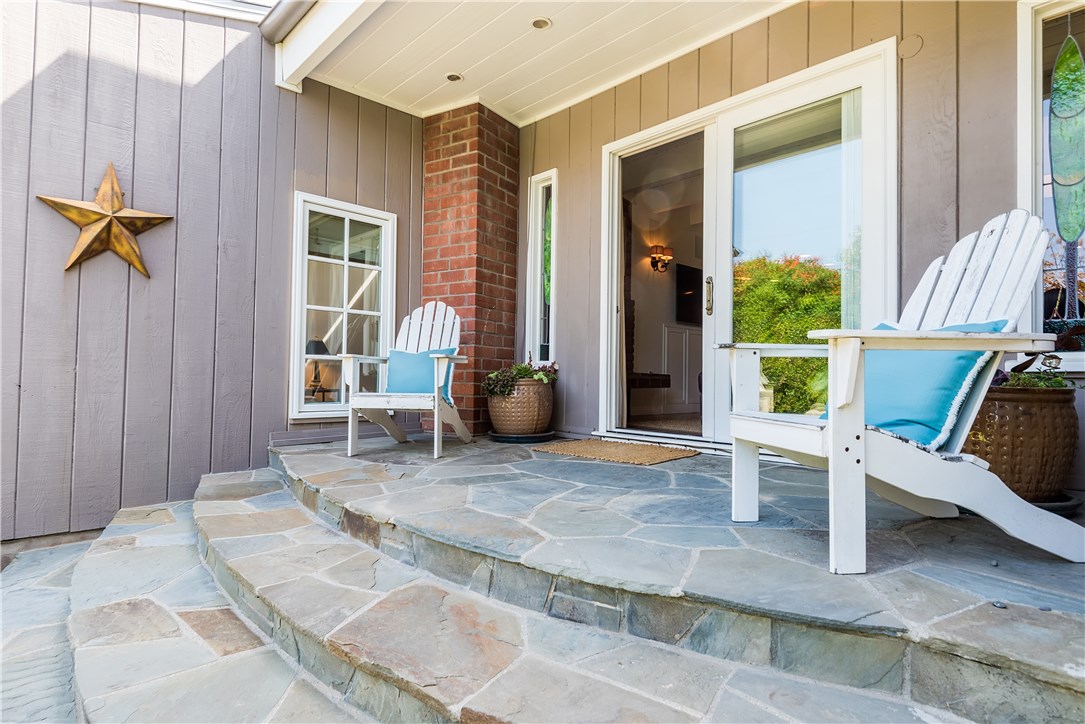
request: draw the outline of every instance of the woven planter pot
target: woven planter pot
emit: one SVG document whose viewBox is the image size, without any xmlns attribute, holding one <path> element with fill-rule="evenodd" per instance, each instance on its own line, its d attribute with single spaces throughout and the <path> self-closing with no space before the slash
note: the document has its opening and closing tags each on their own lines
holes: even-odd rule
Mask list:
<svg viewBox="0 0 1085 724">
<path fill-rule="evenodd" d="M 530 379 L 517 380 L 513 393 L 507 396 L 491 396 L 487 398 L 490 417 L 495 432 L 502 435 L 529 435 L 542 433 L 548 431 L 553 407 L 553 385 Z"/>
<path fill-rule="evenodd" d="M 1051 389 L 992 387 L 987 393 L 963 448 L 963 452 L 975 455 L 989 463 L 991 472 L 997 475 L 1020 497 L 1029 502 L 1048 502 L 1059 498 L 1072 466 L 1076 450 L 1078 421 L 1074 405 L 1075 388 Z"/>
</svg>

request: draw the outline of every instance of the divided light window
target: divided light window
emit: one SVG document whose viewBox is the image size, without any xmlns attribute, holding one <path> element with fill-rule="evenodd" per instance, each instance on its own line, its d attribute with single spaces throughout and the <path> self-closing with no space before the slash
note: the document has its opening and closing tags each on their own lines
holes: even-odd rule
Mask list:
<svg viewBox="0 0 1085 724">
<path fill-rule="evenodd" d="M 535 363 L 555 361 L 555 352 L 553 346 L 554 310 L 554 248 L 556 225 L 557 171 L 553 169 L 531 177 L 529 184 L 529 217 L 526 322 L 525 349 Z"/>
<path fill-rule="evenodd" d="M 346 413 L 340 353 L 379 357 L 385 355 L 389 347 L 394 311 L 395 214 L 298 192 L 296 206 L 293 312 L 293 339 L 291 361 L 291 418 L 340 416 Z M 362 364 L 360 391 L 378 391 L 378 364 Z"/>
</svg>

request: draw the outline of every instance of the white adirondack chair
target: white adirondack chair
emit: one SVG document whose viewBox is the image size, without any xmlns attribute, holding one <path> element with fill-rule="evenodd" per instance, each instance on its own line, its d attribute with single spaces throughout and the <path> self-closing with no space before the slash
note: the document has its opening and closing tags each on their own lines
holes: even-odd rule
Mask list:
<svg viewBox="0 0 1085 724">
<path fill-rule="evenodd" d="M 339 355 L 344 361 L 344 379 L 350 409 L 348 417 L 348 456 L 355 456 L 358 451 L 358 436 L 360 417 L 364 417 L 382 428 L 399 443 L 407 442 L 407 436 L 403 429 L 394 422 L 388 411 L 432 411 L 434 415 L 434 459 L 442 456 L 442 430 L 444 422 L 450 424 L 462 442 L 470 443 L 473 439 L 454 405 L 442 395 L 441 389 L 452 376 L 455 364 L 468 362 L 468 357 L 452 354 L 431 354 L 434 364 L 432 391 L 418 393 L 388 392 L 367 393 L 357 391 L 361 362 L 387 364 L 388 358 L 358 355 Z M 451 348 L 458 351 L 461 321 L 455 310 L 438 300 L 416 309 L 401 324 L 393 349 L 411 353 Z"/>
<path fill-rule="evenodd" d="M 821 330 L 809 332 L 809 338 L 828 340 L 827 349 L 806 345 L 730 344 L 733 385 L 732 433 L 734 438 L 732 519 L 737 522 L 758 520 L 759 447 L 829 472 L 829 570 L 835 573 L 863 573 L 866 569 L 866 487 L 892 501 L 931 517 L 956 517 L 958 505 L 976 512 L 1011 535 L 1074 562 L 1085 562 L 1085 528 L 1027 503 L 1012 493 L 981 459 L 959 453 L 1003 353 L 1050 351 L 1054 335 L 1012 333 L 1035 287 L 1049 235 L 1038 218 L 1018 209 L 990 220 L 982 230 L 959 241 L 947 256 L 933 260 L 903 311 L 895 331 Z M 991 358 L 972 383 L 947 441 L 935 452 L 890 433 L 864 425 L 864 352 L 871 350 L 937 350 L 993 352 Z M 829 363 L 828 419 L 757 411 L 761 357 L 827 356 Z M 931 332 L 946 325 L 1009 319 L 1011 324 L 1000 333 Z"/>
</svg>

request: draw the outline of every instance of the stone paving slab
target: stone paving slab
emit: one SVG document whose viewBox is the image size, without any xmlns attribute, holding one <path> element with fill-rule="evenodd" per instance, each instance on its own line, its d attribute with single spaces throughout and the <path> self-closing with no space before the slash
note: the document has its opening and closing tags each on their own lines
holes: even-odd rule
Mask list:
<svg viewBox="0 0 1085 724">
<path fill-rule="evenodd" d="M 930 520 L 869 494 L 868 576 L 834 576 L 827 573 L 826 473 L 789 465 L 763 465 L 761 519 L 750 525 L 730 522 L 730 460 L 705 454 L 649 467 L 579 460 L 486 441 L 465 445 L 450 441 L 446 458 L 434 463 L 424 439 L 402 445 L 379 439 L 365 441 L 357 458 L 346 458 L 342 443 L 273 449 L 272 462 L 286 472 L 293 490 L 326 522 L 398 559 L 504 601 L 604 629 L 625 631 L 725 658 L 775 666 L 853 686 L 908 687 L 902 668 L 907 645 L 959 647 L 953 632 L 937 624 L 993 600 L 1064 612 L 1085 631 L 1085 567 L 1064 562 L 1007 536 L 982 519 Z M 1085 672 L 1078 659 L 1056 646 L 1048 654 L 1014 652 L 1020 641 L 996 625 L 988 630 L 984 646 L 967 654 L 994 666 L 1019 658 L 1023 674 L 1077 689 Z M 358 478 L 382 494 L 337 505 L 319 475 L 346 469 L 369 470 Z M 851 664 L 817 667 L 819 650 L 858 645 L 864 652 Z M 902 641 L 881 647 L 867 642 L 884 634 Z M 1062 631 L 1055 618 L 1040 618 L 1035 625 Z M 382 482 L 394 470 L 414 477 Z M 409 491 L 394 487 L 409 480 Z"/>
<path fill-rule="evenodd" d="M 77 604 L 67 621 L 67 635 L 57 649 L 66 653 L 70 705 L 65 716 L 49 717 L 45 720 L 75 721 L 75 699 L 70 690 L 72 682 L 88 722 L 137 721 L 370 721 L 340 695 L 300 672 L 232 606 L 197 555 L 193 510 L 216 502 L 199 502 L 194 506 L 182 503 L 123 510 L 118 516 L 124 536 L 106 535 L 91 544 L 88 554 L 76 563 L 69 597 Z M 280 477 L 265 471 L 209 476 L 209 488 L 232 498 L 233 507 L 256 517 L 256 522 L 239 520 L 237 529 L 266 538 L 267 514 L 258 507 L 268 494 L 285 493 Z M 300 561 L 318 551 L 335 561 L 333 547 L 296 540 L 275 532 Z M 292 521 L 299 531 L 314 525 L 288 495 L 289 512 L 275 518 L 273 528 L 281 529 Z M 15 654 L 28 648 L 27 632 L 12 640 Z M 8 716 L 6 692 L 4 721 L 39 720 L 32 717 Z M 189 535 L 186 543 L 163 543 L 177 535 Z M 132 520 L 154 521 L 132 532 Z M 209 518 L 230 518 L 240 514 L 233 512 Z M 254 546 L 236 546 L 242 552 L 251 553 Z M 8 681 L 5 647 L 5 687 Z"/>
<path fill-rule="evenodd" d="M 564 621 L 495 600 L 474 591 L 481 573 L 487 584 L 498 572 L 484 564 L 460 586 L 389 557 L 337 532 L 325 546 L 327 561 L 320 554 L 291 557 L 284 582 L 267 583 L 260 576 L 277 556 L 288 555 L 296 546 L 279 546 L 247 556 L 226 557 L 238 550 L 240 540 L 228 526 L 203 523 L 237 514 L 203 517 L 197 505 L 196 520 L 208 565 L 243 611 L 274 636 L 276 642 L 306 670 L 381 721 L 707 721 L 739 714 L 752 722 L 804 717 L 779 711 L 771 699 L 787 691 L 798 697 L 817 685 L 808 680 L 741 663 L 724 661 L 688 650 Z M 616 545 L 631 545 L 626 557 L 618 556 L 611 565 L 649 564 L 660 555 L 676 555 L 681 566 L 688 551 L 621 537 Z M 729 706 L 720 702 L 730 683 L 741 670 L 776 684 L 760 698 L 743 694 Z M 612 607 L 615 603 L 614 590 L 571 581 L 556 587 L 552 594 Z M 906 701 L 848 689 L 868 709 L 887 702 L 909 711 Z M 237 527 L 255 541 L 268 538 L 240 520 Z M 916 706 L 932 719 L 953 719 L 945 713 Z M 277 534 L 292 540 L 309 525 Z M 585 539 L 597 543 L 600 556 L 612 539 Z M 340 546 L 353 548 L 356 554 L 340 561 Z M 265 558 L 268 566 L 245 563 Z M 825 721 L 849 720 L 845 717 L 826 716 Z M 810 711 L 823 714 L 825 710 L 811 705 Z"/>
<path fill-rule="evenodd" d="M 67 569 L 88 550 L 90 542 L 82 542 L 41 549 L 22 551 L 0 574 L 3 633 L 0 648 L 0 722 L 29 722 L 34 721 L 75 722 L 76 703 L 72 683 L 73 660 L 67 637 L 66 623 L 69 612 L 67 588 L 56 578 L 58 573 Z"/>
</svg>

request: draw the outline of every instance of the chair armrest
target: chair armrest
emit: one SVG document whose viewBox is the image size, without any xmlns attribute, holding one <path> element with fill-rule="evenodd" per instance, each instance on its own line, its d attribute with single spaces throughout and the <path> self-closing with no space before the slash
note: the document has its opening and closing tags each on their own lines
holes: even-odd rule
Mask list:
<svg viewBox="0 0 1085 724">
<path fill-rule="evenodd" d="M 1053 350 L 1056 336 L 1052 334 L 1006 333 L 989 333 L 895 330 L 813 330 L 808 333 L 808 338 L 829 340 L 846 339 L 858 339 L 866 350 L 923 350 L 1029 352 L 1045 352 Z"/>
<path fill-rule="evenodd" d="M 430 354 L 429 357 L 436 360 L 446 360 L 451 363 L 466 363 L 470 360 L 468 357 L 460 355 L 438 354 Z"/>
<path fill-rule="evenodd" d="M 366 362 L 378 364 L 382 364 L 387 363 L 389 357 L 383 356 L 360 355 L 348 354 L 339 354 L 338 357 L 345 360 L 356 360 L 360 362 Z"/>
<path fill-rule="evenodd" d="M 742 351 L 751 350 L 759 352 L 761 357 L 828 357 L 827 346 L 812 344 L 794 344 L 722 343 L 716 345 L 716 349 L 730 349 Z"/>
<path fill-rule="evenodd" d="M 364 355 L 341 354 L 337 356 L 343 360 L 343 380 L 348 397 L 357 390 L 358 382 L 358 373 L 360 368 L 360 364 L 364 362 L 372 364 L 387 364 L 388 357 Z"/>
</svg>

